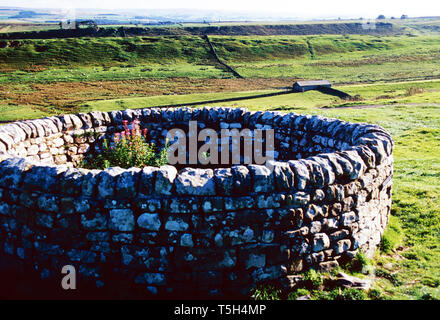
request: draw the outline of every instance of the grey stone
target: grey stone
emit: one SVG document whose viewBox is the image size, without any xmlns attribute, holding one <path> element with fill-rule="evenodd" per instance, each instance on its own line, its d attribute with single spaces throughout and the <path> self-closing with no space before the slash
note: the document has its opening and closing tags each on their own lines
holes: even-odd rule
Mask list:
<svg viewBox="0 0 440 320">
<path fill-rule="evenodd" d="M 145 213 L 141 215 L 140 215 L 137 221 L 138 224 L 141 228 L 153 231 L 157 231 L 161 228 L 161 223 L 159 215 L 156 213 Z"/>
<path fill-rule="evenodd" d="M 213 170 L 209 169 L 202 169 L 184 168 L 179 174 L 175 181 L 176 187 L 176 193 L 184 195 L 215 195 L 215 186 Z"/>
<path fill-rule="evenodd" d="M 365 279 L 361 279 L 356 277 L 350 276 L 342 272 L 338 272 L 336 283 L 340 286 L 346 288 L 353 288 L 365 290 L 369 290 L 371 287 L 371 280 Z"/>
<path fill-rule="evenodd" d="M 235 185 L 235 177 L 231 168 L 222 168 L 220 169 L 215 169 L 214 172 L 214 176 L 218 192 L 223 195 L 229 195 L 233 194 L 233 190 Z"/>
<path fill-rule="evenodd" d="M 119 198 L 133 198 L 137 196 L 137 188 L 138 182 L 140 175 L 141 169 L 137 168 L 131 168 L 122 172 L 117 176 L 116 181 L 115 195 Z"/>
<path fill-rule="evenodd" d="M 274 173 L 275 185 L 278 190 L 283 191 L 290 190 L 294 185 L 294 174 L 290 168 L 289 164 L 285 162 L 275 162 L 274 165 Z"/>
<path fill-rule="evenodd" d="M 60 193 L 67 194 L 72 196 L 76 196 L 80 195 L 81 191 L 81 187 L 83 182 L 84 172 L 80 170 L 74 168 L 70 168 L 62 173 L 59 178 L 59 183 Z"/>
<path fill-rule="evenodd" d="M 313 244 L 312 248 L 313 252 L 318 252 L 323 250 L 329 248 L 330 244 L 330 241 L 328 237 L 325 233 L 317 233 L 319 234 L 315 234 L 313 240 Z"/>
<path fill-rule="evenodd" d="M 82 227 L 86 230 L 103 230 L 107 229 L 107 219 L 106 215 L 102 213 L 97 212 L 85 215 L 87 214 L 82 214 L 81 217 L 81 223 Z"/>
<path fill-rule="evenodd" d="M 38 198 L 38 207 L 42 210 L 48 212 L 53 212 L 57 213 L 59 211 L 58 198 L 52 195 L 44 194 Z"/>
<path fill-rule="evenodd" d="M 344 227 L 348 227 L 353 223 L 357 221 L 357 217 L 355 213 L 353 212 L 345 212 L 347 213 L 343 213 L 341 219 L 341 223 Z"/>
<path fill-rule="evenodd" d="M 36 212 L 36 224 L 39 226 L 47 228 L 52 228 L 54 220 L 52 215 L 38 212 L 37 214 Z"/>
<path fill-rule="evenodd" d="M 247 167 L 240 165 L 236 165 L 231 167 L 231 171 L 234 177 L 234 181 L 233 192 L 235 194 L 247 194 L 251 189 L 251 175 Z"/>
<path fill-rule="evenodd" d="M 114 210 L 110 210 L 110 218 L 109 225 L 110 229 L 117 231 L 133 231 L 135 226 L 135 224 L 133 212 L 131 209 L 112 209 Z"/>
<path fill-rule="evenodd" d="M 303 206 L 308 204 L 310 201 L 310 196 L 308 193 L 302 192 L 297 192 L 293 194 L 293 200 L 292 198 L 293 204 L 294 204 Z"/>
<path fill-rule="evenodd" d="M 115 185 L 118 178 L 124 171 L 122 168 L 118 167 L 113 167 L 106 169 L 99 174 L 98 179 L 97 190 L 98 188 L 98 195 L 102 198 L 107 198 L 114 197 L 115 195 Z"/>
<path fill-rule="evenodd" d="M 181 218 L 176 217 L 172 217 L 170 216 L 165 224 L 165 229 L 171 231 L 184 231 L 188 230 L 189 226 L 190 225 Z"/>
<path fill-rule="evenodd" d="M 58 184 L 58 176 L 69 168 L 62 166 L 39 166 L 33 166 L 26 174 L 23 183 L 24 188 L 27 190 L 39 190 L 52 193 L 59 193 Z"/>
<path fill-rule="evenodd" d="M 364 174 L 367 168 L 363 160 L 356 151 L 352 150 L 354 151 L 345 151 L 338 153 L 344 158 L 349 161 L 353 168 L 349 175 L 351 180 L 355 180 L 357 179 Z"/>
<path fill-rule="evenodd" d="M 335 253 L 336 254 L 338 255 L 349 250 L 351 246 L 351 241 L 348 239 L 338 240 L 334 247 Z"/>
<path fill-rule="evenodd" d="M 265 193 L 270 192 L 274 190 L 274 186 L 273 171 L 272 173 L 270 169 L 265 166 L 259 165 L 249 165 L 248 168 L 252 175 L 253 179 L 253 191 L 257 193 Z"/>
<path fill-rule="evenodd" d="M 146 194 L 144 195 L 152 194 L 154 191 L 154 182 L 156 174 L 156 173 L 159 169 L 155 167 L 149 167 L 149 166 L 143 168 L 140 178 L 139 189 L 139 193 Z"/>
<path fill-rule="evenodd" d="M 324 217 L 324 213 L 322 208 L 323 207 L 312 204 L 310 205 L 309 205 L 306 211 L 305 215 L 308 219 L 313 221 L 313 220 L 318 218 L 321 217 L 321 218 Z"/>
<path fill-rule="evenodd" d="M 295 187 L 299 190 L 304 190 L 309 182 L 310 180 L 310 173 L 307 167 L 302 163 L 298 161 L 291 161 L 293 160 L 289 161 L 288 162 L 293 172 L 296 179 Z"/>
<path fill-rule="evenodd" d="M 272 243 L 274 239 L 274 231 L 270 230 L 263 230 L 262 237 L 262 242 L 267 243 Z"/>
<path fill-rule="evenodd" d="M 216 246 L 218 247 L 222 247 L 223 245 L 223 236 L 219 233 L 215 235 L 214 241 Z"/>
<path fill-rule="evenodd" d="M 193 239 L 191 234 L 187 233 L 185 234 L 183 234 L 180 239 L 180 245 L 186 247 L 193 247 L 194 245 Z"/>
<path fill-rule="evenodd" d="M 175 167 L 173 166 L 166 165 L 160 167 L 156 174 L 155 188 L 155 192 L 159 194 L 170 195 L 172 194 L 172 191 L 173 183 L 177 175 L 177 171 Z"/>
<path fill-rule="evenodd" d="M 15 188 L 19 188 L 19 187 L 24 175 L 24 173 L 31 169 L 34 164 L 33 162 L 20 158 L 10 158 L 0 162 L 0 187 Z"/>
<path fill-rule="evenodd" d="M 266 254 L 250 253 L 246 262 L 246 269 L 255 268 L 260 268 L 265 266 L 266 264 Z"/>
</svg>

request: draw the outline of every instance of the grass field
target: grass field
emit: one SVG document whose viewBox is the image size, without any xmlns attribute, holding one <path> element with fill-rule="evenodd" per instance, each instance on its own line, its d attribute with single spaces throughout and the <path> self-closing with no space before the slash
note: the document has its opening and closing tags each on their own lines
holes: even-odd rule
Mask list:
<svg viewBox="0 0 440 320">
<path fill-rule="evenodd" d="M 440 36 L 396 37 L 351 35 L 347 36 L 338 36 L 262 36 L 212 37 L 212 41 L 220 58 L 235 68 L 246 78 L 326 78 L 336 83 L 352 83 L 382 81 L 422 80 L 440 77 L 438 65 L 440 54 Z M 180 77 L 203 78 L 230 78 L 234 76 L 218 68 L 205 42 L 198 36 L 183 36 L 179 37 L 87 38 L 48 40 L 21 40 L 14 42 L 3 41 L 0 50 L 0 83 L 31 83 L 98 81 L 133 79 Z"/>
<path fill-rule="evenodd" d="M 324 78 L 337 83 L 357 83 L 395 80 L 413 80 L 435 78 L 440 77 L 440 71 L 437 67 L 440 56 L 440 37 L 436 36 L 406 37 L 379 37 L 350 35 L 350 36 L 266 37 L 248 39 L 247 37 L 234 38 L 226 37 L 213 37 L 212 41 L 220 55 L 241 74 L 246 77 L 291 77 L 308 79 L 313 78 Z M 276 44 L 283 44 L 284 51 L 278 50 Z"/>
</svg>

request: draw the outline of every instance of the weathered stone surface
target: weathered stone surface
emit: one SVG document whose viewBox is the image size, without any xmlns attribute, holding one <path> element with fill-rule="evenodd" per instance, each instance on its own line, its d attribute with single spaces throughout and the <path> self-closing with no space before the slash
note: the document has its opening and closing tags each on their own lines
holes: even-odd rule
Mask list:
<svg viewBox="0 0 440 320">
<path fill-rule="evenodd" d="M 313 238 L 313 245 L 312 249 L 314 252 L 318 252 L 323 250 L 329 248 L 330 244 L 330 241 L 327 235 L 328 234 L 322 233 L 317 233 L 319 234 L 315 234 Z"/>
<path fill-rule="evenodd" d="M 337 276 L 337 280 L 336 281 L 337 285 L 338 285 L 345 288 L 353 288 L 365 290 L 369 290 L 371 286 L 371 280 L 365 279 L 361 279 L 356 277 L 350 276 L 342 272 L 339 272 Z"/>
<path fill-rule="evenodd" d="M 119 167 L 113 167 L 105 170 L 100 173 L 98 177 L 98 185 L 97 183 L 98 194 L 101 198 L 105 198 L 114 197 L 115 195 L 115 186 L 117 181 L 122 173 L 124 173 L 124 169 L 123 169 Z"/>
<path fill-rule="evenodd" d="M 282 191 L 289 190 L 294 187 L 295 180 L 294 179 L 294 175 L 288 163 L 284 162 L 276 162 L 274 165 L 274 175 L 275 185 L 277 189 L 278 190 Z"/>
<path fill-rule="evenodd" d="M 233 194 L 235 183 L 235 177 L 232 170 L 229 168 L 221 168 L 223 169 L 218 169 L 214 170 L 214 175 L 215 181 L 219 194 L 225 195 L 229 195 Z"/>
<path fill-rule="evenodd" d="M 339 255 L 340 254 L 349 250 L 351 246 L 351 241 L 348 239 L 345 239 L 337 241 L 334 247 L 335 253 Z"/>
<path fill-rule="evenodd" d="M 175 167 L 167 165 L 160 167 L 156 174 L 155 187 L 155 192 L 159 194 L 170 195 L 173 188 L 173 183 L 177 175 L 177 171 Z"/>
<path fill-rule="evenodd" d="M 25 172 L 29 170 L 35 163 L 19 158 L 10 158 L 5 160 L 0 163 L 0 187 L 7 187 L 18 188 L 23 178 Z"/>
<path fill-rule="evenodd" d="M 348 213 L 343 213 L 341 219 L 341 223 L 343 226 L 348 227 L 353 223 L 357 221 L 357 217 L 355 213 L 353 212 L 346 212 Z"/>
<path fill-rule="evenodd" d="M 310 180 L 310 173 L 308 169 L 304 164 L 299 162 L 300 161 L 290 161 L 288 162 L 291 168 L 294 173 L 295 179 L 295 187 L 299 190 L 304 190 L 309 182 Z"/>
<path fill-rule="evenodd" d="M 126 199 L 127 198 L 132 198 L 136 197 L 137 193 L 138 182 L 139 180 L 141 169 L 137 168 L 131 168 L 125 171 L 118 175 L 116 179 L 115 192 L 117 197 Z"/>
<path fill-rule="evenodd" d="M 248 193 L 251 189 L 251 175 L 248 168 L 244 166 L 238 165 L 234 165 L 236 166 L 232 166 L 231 170 L 233 174 L 233 180 L 234 184 L 233 189 L 233 194 L 244 194 Z"/>
<path fill-rule="evenodd" d="M 110 229 L 117 231 L 133 231 L 135 226 L 133 211 L 129 209 L 112 209 L 114 210 L 110 210 L 110 218 L 109 225 Z"/>
<path fill-rule="evenodd" d="M 49 166 L 35 165 L 27 172 L 24 178 L 23 185 L 26 190 L 39 190 L 52 193 L 59 193 L 58 184 L 58 176 L 67 170 L 68 168 L 64 166 Z"/>
<path fill-rule="evenodd" d="M 81 188 L 83 181 L 84 172 L 80 170 L 72 168 L 69 168 L 59 176 L 59 184 L 60 192 L 66 194 L 68 194 L 72 196 L 79 196 L 81 193 Z"/>
<path fill-rule="evenodd" d="M 181 171 L 176 179 L 175 183 L 176 187 L 176 193 L 184 195 L 215 195 L 215 188 L 214 175 L 213 170 L 209 169 L 198 169 L 186 168 Z"/>
<path fill-rule="evenodd" d="M 165 225 L 165 229 L 171 231 L 184 231 L 188 230 L 189 226 L 189 224 L 181 218 L 177 217 L 174 217 L 170 216 L 166 222 Z"/>
<path fill-rule="evenodd" d="M 145 213 L 141 215 L 140 215 L 137 221 L 138 225 L 142 228 L 148 230 L 154 231 L 158 231 L 160 229 L 161 225 L 161 221 L 159 215 L 155 213 Z"/>
<path fill-rule="evenodd" d="M 270 171 L 266 166 L 258 165 L 249 165 L 248 167 L 253 179 L 253 191 L 257 193 L 270 192 L 274 190 L 274 185 L 273 172 Z"/>
<path fill-rule="evenodd" d="M 82 227 L 86 230 L 103 230 L 107 229 L 108 224 L 107 217 L 105 214 L 97 212 L 97 213 L 86 214 L 82 214 L 81 217 L 81 223 Z"/>
<path fill-rule="evenodd" d="M 38 212 L 37 214 L 36 212 L 36 224 L 39 226 L 47 228 L 52 228 L 53 226 L 53 216 L 50 214 Z"/>
<path fill-rule="evenodd" d="M 37 203 L 40 210 L 48 212 L 58 212 L 59 210 L 59 205 L 58 203 L 59 199 L 55 196 L 46 194 L 42 194 L 38 199 Z"/>
<path fill-rule="evenodd" d="M 193 237 L 192 239 L 192 234 L 186 233 L 187 234 L 183 234 L 180 239 L 180 245 L 184 247 L 192 247 L 194 246 Z"/>
<path fill-rule="evenodd" d="M 153 193 L 154 191 L 154 185 L 156 173 L 159 169 L 154 167 L 148 167 L 148 166 L 144 168 L 143 169 L 141 173 L 139 185 L 139 193 L 145 194 L 148 195 Z"/>
</svg>

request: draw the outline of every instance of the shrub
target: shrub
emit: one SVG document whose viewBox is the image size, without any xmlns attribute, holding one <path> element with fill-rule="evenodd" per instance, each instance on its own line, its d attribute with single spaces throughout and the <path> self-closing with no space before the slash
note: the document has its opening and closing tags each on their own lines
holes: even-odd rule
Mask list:
<svg viewBox="0 0 440 320">
<path fill-rule="evenodd" d="M 335 299 L 333 300 L 366 300 L 367 296 L 365 292 L 363 290 L 351 288 L 346 288 L 348 289 L 341 290 L 335 295 Z"/>
<path fill-rule="evenodd" d="M 361 252 L 358 252 L 356 256 L 349 264 L 348 269 L 353 272 L 361 272 L 365 267 L 369 265 L 369 261 L 365 254 Z"/>
<path fill-rule="evenodd" d="M 287 297 L 288 300 L 295 300 L 299 298 L 299 297 L 306 296 L 310 296 L 311 294 L 308 289 L 300 288 L 295 291 L 290 292 Z"/>
<path fill-rule="evenodd" d="M 323 275 L 316 271 L 312 269 L 310 269 L 304 276 L 303 280 L 304 282 L 304 286 L 309 289 L 317 289 L 321 287 L 323 285 L 324 281 Z"/>
<path fill-rule="evenodd" d="M 86 158 L 80 166 L 92 169 L 105 169 L 111 167 L 118 166 L 122 168 L 153 166 L 159 167 L 167 163 L 167 144 L 160 150 L 152 143 L 147 143 L 147 129 L 142 130 L 140 129 L 138 120 L 134 120 L 130 130 L 128 121 L 124 120 L 124 131 L 115 134 L 113 138 L 113 144 L 111 147 L 106 139 L 103 140 L 101 153 L 97 155 L 92 155 Z"/>
<path fill-rule="evenodd" d="M 256 288 L 253 291 L 252 297 L 256 300 L 280 300 L 281 291 L 280 289 L 276 289 L 274 286 L 270 285 L 261 285 Z"/>
<path fill-rule="evenodd" d="M 383 300 L 382 293 L 379 289 L 372 288 L 374 289 L 370 289 L 368 293 L 368 297 L 372 300 Z"/>
</svg>

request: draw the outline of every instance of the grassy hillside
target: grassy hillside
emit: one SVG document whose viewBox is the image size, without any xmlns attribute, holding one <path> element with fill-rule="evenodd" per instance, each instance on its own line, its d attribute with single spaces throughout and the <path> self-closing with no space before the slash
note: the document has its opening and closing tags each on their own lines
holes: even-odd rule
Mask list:
<svg viewBox="0 0 440 320">
<path fill-rule="evenodd" d="M 212 37 L 212 42 L 221 60 L 232 66 L 245 78 L 296 78 L 300 79 L 325 78 L 337 83 L 354 83 L 359 82 L 413 80 L 439 78 L 440 72 L 437 63 L 440 56 L 440 36 L 399 37 L 355 36 L 268 36 Z M 202 38 L 197 36 L 176 37 L 89 38 L 80 38 L 49 40 L 28 40 L 0 41 L 0 83 L 40 83 L 62 81 L 100 81 L 178 77 L 205 78 L 233 78 L 232 74 L 219 67 Z"/>
<path fill-rule="evenodd" d="M 337 83 L 375 82 L 373 81 L 430 79 L 440 77 L 440 71 L 437 66 L 440 55 L 440 36 L 400 37 L 346 36 L 312 36 L 310 37 L 266 37 L 269 39 L 255 39 L 220 37 L 213 37 L 212 41 L 218 53 L 244 77 L 290 77 L 307 79 L 320 78 L 325 78 Z M 273 41 L 285 49 L 279 50 L 273 46 Z M 264 44 L 257 43 L 261 40 Z"/>
<path fill-rule="evenodd" d="M 141 62 L 157 64 L 164 63 L 186 62 L 195 64 L 206 63 L 209 56 L 201 37 L 177 37 L 146 38 L 137 37 L 133 38 L 93 38 L 34 40 L 4 41 L 0 43 L 0 63 L 11 68 L 19 69 L 34 65 L 45 66 L 67 66 L 90 65 L 111 65 L 118 62 L 127 62 L 134 63 Z"/>
<path fill-rule="evenodd" d="M 111 37 L 116 35 L 127 36 L 159 36 L 182 35 L 226 35 L 230 36 L 243 35 L 300 35 L 323 34 L 395 34 L 401 30 L 391 23 L 385 22 L 377 22 L 375 29 L 363 29 L 361 21 L 341 21 L 337 23 L 325 21 L 320 23 L 301 23 L 273 24 L 258 24 L 248 25 L 244 24 L 220 25 L 207 25 L 163 26 L 159 27 L 155 26 L 146 27 L 120 26 L 107 26 L 96 30 L 92 28 L 68 29 L 47 30 L 26 32 L 20 32 L 0 33 L 0 39 L 48 39 L 61 38 L 84 37 Z"/>
</svg>

